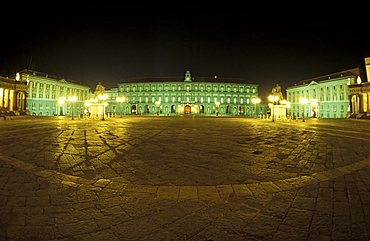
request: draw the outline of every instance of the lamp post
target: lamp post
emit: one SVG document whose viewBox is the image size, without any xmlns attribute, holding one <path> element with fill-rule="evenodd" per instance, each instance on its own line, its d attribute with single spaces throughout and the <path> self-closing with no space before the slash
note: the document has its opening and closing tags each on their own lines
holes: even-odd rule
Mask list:
<svg viewBox="0 0 370 241">
<path fill-rule="evenodd" d="M 253 99 L 252 97 L 252 102 L 255 106 L 254 110 L 255 114 L 254 112 L 255 117 L 257 117 L 257 103 L 258 105 L 261 101 L 262 100 L 258 97 L 254 97 Z"/>
<path fill-rule="evenodd" d="M 91 106 L 90 100 L 86 100 L 85 103 L 85 112 L 84 110 L 85 114 L 85 118 L 88 118 L 89 116 L 90 111 L 89 110 L 90 104 Z"/>
<path fill-rule="evenodd" d="M 101 95 L 98 95 L 98 99 L 104 101 L 102 102 L 103 104 L 103 112 L 102 121 L 106 120 L 105 119 L 105 103 L 106 105 L 105 100 L 106 100 L 108 96 L 105 94 Z"/>
<path fill-rule="evenodd" d="M 220 107 L 220 103 L 221 102 L 217 101 L 215 103 L 215 108 L 216 116 L 218 116 L 219 112 L 218 114 L 219 105 Z"/>
<path fill-rule="evenodd" d="M 159 101 L 155 101 L 155 105 L 157 106 L 157 114 L 159 117 L 160 110 L 160 106 L 161 102 Z"/>
<path fill-rule="evenodd" d="M 71 104 L 72 112 L 71 110 L 72 120 L 74 120 L 74 112 L 73 114 L 74 106 L 74 102 L 78 101 L 77 100 L 77 97 L 75 96 L 70 96 L 69 98 L 68 96 L 68 101 L 72 103 Z"/>
<path fill-rule="evenodd" d="M 124 97 L 118 97 L 116 98 L 116 102 L 117 102 L 121 103 L 119 105 L 119 111 L 121 118 L 122 116 L 122 107 L 121 109 L 122 105 L 121 107 L 122 103 L 126 100 L 125 99 Z"/>
<path fill-rule="evenodd" d="M 308 100 L 306 98 L 302 97 L 299 99 L 300 104 L 302 105 L 303 115 L 302 122 L 305 122 L 305 106 L 308 102 Z"/>
<path fill-rule="evenodd" d="M 65 102 L 65 98 L 64 97 L 60 97 L 58 103 L 59 101 L 59 109 L 60 107 L 59 111 L 59 115 L 62 116 L 63 116 L 63 106 Z"/>
</svg>

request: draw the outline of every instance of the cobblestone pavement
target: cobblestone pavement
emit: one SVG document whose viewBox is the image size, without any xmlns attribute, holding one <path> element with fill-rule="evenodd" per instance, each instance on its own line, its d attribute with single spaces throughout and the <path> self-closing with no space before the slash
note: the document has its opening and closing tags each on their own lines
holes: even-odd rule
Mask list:
<svg viewBox="0 0 370 241">
<path fill-rule="evenodd" d="M 98 121 L 51 117 L 0 121 L 0 240 L 202 240 L 206 241 L 227 240 L 370 240 L 370 122 L 362 120 L 336 120 L 312 119 L 305 122 L 298 121 L 274 122 L 259 119 L 215 117 L 128 117 Z"/>
</svg>

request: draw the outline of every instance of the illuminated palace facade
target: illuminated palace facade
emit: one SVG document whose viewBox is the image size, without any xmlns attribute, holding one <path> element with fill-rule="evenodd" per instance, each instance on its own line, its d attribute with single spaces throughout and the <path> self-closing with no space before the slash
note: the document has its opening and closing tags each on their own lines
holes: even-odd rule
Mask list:
<svg viewBox="0 0 370 241">
<path fill-rule="evenodd" d="M 350 111 L 349 85 L 354 84 L 360 77 L 360 72 L 359 68 L 352 69 L 318 77 L 301 81 L 295 85 L 287 88 L 286 90 L 287 94 L 287 100 L 292 104 L 288 110 L 288 114 L 294 117 L 302 117 L 304 112 L 304 117 L 335 118 L 345 118 Z M 299 102 L 302 98 L 306 99 L 305 103 Z"/>
<path fill-rule="evenodd" d="M 35 71 L 29 70 L 23 70 L 19 72 L 20 80 L 27 83 L 27 91 L 28 95 L 27 100 L 27 107 L 30 115 L 50 116 L 59 115 L 72 115 L 77 116 L 84 113 L 85 105 L 85 101 L 88 99 L 90 90 L 88 86 L 85 86 L 75 82 L 66 80 L 58 77 Z M 70 98 L 75 96 L 77 98 Z"/>
<path fill-rule="evenodd" d="M 213 78 L 201 78 L 193 79 L 189 71 L 187 71 L 184 80 L 177 80 L 166 78 L 137 79 L 126 81 L 118 85 L 117 94 L 110 93 L 110 96 L 115 96 L 110 98 L 108 112 L 122 114 L 138 114 L 143 115 L 147 114 L 156 115 L 180 115 L 184 114 L 215 115 L 253 115 L 254 111 L 251 99 L 258 96 L 258 85 L 254 84 L 249 84 L 244 80 L 239 79 Z M 112 98 L 120 97 L 120 103 Z"/>
</svg>

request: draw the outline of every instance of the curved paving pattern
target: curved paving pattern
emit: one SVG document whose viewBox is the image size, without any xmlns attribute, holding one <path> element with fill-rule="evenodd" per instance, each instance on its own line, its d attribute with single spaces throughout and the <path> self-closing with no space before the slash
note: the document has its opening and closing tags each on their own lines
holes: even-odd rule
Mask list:
<svg viewBox="0 0 370 241">
<path fill-rule="evenodd" d="M 250 183 L 243 184 L 243 183 L 225 185 L 205 186 L 190 186 L 146 185 L 137 185 L 124 182 L 118 182 L 107 179 L 90 180 L 80 177 L 73 176 L 35 166 L 11 157 L 0 155 L 0 160 L 3 161 L 20 169 L 34 174 L 39 177 L 44 178 L 50 182 L 56 184 L 60 184 L 73 187 L 91 190 L 100 190 L 115 193 L 124 193 L 128 192 L 143 193 L 147 193 L 152 194 L 155 198 L 175 200 L 177 201 L 187 199 L 198 201 L 214 201 L 212 202 L 228 201 L 229 197 L 237 196 L 241 198 L 245 197 L 285 191 L 310 185 L 336 178 L 362 169 L 370 167 L 370 158 L 345 166 L 336 168 L 322 173 L 314 173 L 309 176 L 302 176 L 274 181 Z"/>
<path fill-rule="evenodd" d="M 315 120 L 272 123 L 268 121 L 242 118 L 146 118 L 128 117 L 104 122 L 77 120 L 72 122 L 66 118 L 42 118 L 0 122 L 0 240 L 204 240 L 369 240 L 370 234 L 370 124 L 361 120 Z"/>
</svg>

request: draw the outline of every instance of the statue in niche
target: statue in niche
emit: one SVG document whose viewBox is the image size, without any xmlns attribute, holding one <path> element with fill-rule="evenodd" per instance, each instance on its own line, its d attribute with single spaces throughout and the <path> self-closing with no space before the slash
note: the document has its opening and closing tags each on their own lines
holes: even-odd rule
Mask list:
<svg viewBox="0 0 370 241">
<path fill-rule="evenodd" d="M 102 82 L 99 82 L 96 87 L 95 91 L 94 92 L 94 96 L 96 97 L 100 95 L 104 95 L 105 89 L 105 87 L 100 83 Z"/>
<path fill-rule="evenodd" d="M 271 94 L 274 96 L 278 96 L 279 98 L 279 100 L 277 102 L 278 105 L 282 99 L 283 100 L 284 98 L 281 90 L 281 86 L 278 84 L 276 84 L 275 87 L 272 88 Z"/>
</svg>

